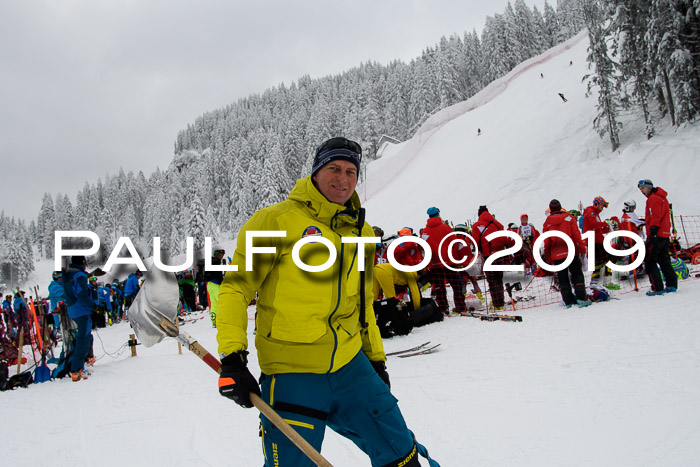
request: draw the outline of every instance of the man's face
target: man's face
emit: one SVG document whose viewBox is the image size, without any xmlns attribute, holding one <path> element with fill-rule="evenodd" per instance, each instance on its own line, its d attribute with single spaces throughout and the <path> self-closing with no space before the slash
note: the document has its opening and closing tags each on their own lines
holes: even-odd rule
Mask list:
<svg viewBox="0 0 700 467">
<path fill-rule="evenodd" d="M 354 192 L 358 176 L 356 167 L 352 162 L 341 160 L 334 160 L 323 166 L 312 178 L 315 186 L 324 197 L 330 201 L 338 204 L 343 205 L 348 201 Z"/>
<path fill-rule="evenodd" d="M 646 186 L 640 186 L 639 189 L 644 195 L 645 197 L 649 197 L 649 196 L 651 193 L 652 189 Z"/>
<path fill-rule="evenodd" d="M 522 216 L 521 219 L 521 224 L 523 225 L 527 225 L 528 223 L 528 216 Z"/>
</svg>

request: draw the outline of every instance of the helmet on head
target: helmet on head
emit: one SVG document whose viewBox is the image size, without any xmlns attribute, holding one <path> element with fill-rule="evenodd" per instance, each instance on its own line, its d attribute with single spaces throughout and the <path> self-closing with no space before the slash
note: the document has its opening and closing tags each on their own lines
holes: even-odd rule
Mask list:
<svg viewBox="0 0 700 467">
<path fill-rule="evenodd" d="M 527 218 L 529 217 L 527 213 L 523 213 L 522 215 L 521 213 L 520 220 L 522 221 L 523 218 Z"/>
<path fill-rule="evenodd" d="M 609 204 L 602 196 L 596 196 L 593 201 L 593 205 L 594 207 L 598 207 L 607 208 Z"/>
<path fill-rule="evenodd" d="M 459 223 L 461 224 L 456 224 L 454 228 L 454 231 L 461 232 L 468 232 L 468 230 L 467 225 Z"/>
<path fill-rule="evenodd" d="M 624 202 L 624 206 L 623 211 L 628 212 L 633 212 L 636 208 L 636 202 L 632 199 Z"/>
<path fill-rule="evenodd" d="M 61 271 L 53 271 L 52 275 L 52 279 L 54 280 L 58 280 L 62 278 L 64 273 L 61 269 Z"/>
<path fill-rule="evenodd" d="M 412 230 L 408 227 L 406 227 L 401 229 L 396 233 L 400 236 L 408 236 L 412 234 Z"/>
<path fill-rule="evenodd" d="M 216 256 L 220 254 L 225 254 L 225 250 L 223 249 L 216 249 L 215 251 L 214 249 L 213 255 Z"/>
</svg>

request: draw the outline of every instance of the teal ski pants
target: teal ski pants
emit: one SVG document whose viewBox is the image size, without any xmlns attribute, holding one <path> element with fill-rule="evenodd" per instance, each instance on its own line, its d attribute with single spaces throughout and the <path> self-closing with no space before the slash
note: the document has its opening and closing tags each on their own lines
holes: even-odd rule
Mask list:
<svg viewBox="0 0 700 467">
<path fill-rule="evenodd" d="M 418 466 L 416 446 L 412 433 L 407 427 L 395 398 L 388 387 L 377 374 L 364 354 L 360 352 L 353 360 L 335 373 L 318 374 L 304 373 L 289 373 L 273 375 L 262 374 L 260 381 L 263 400 L 269 404 L 300 434 L 320 453 L 326 426 L 352 441 L 369 456 L 373 466 L 401 465 Z M 290 440 L 261 414 L 263 446 L 265 466 L 298 467 L 315 465 Z"/>
</svg>

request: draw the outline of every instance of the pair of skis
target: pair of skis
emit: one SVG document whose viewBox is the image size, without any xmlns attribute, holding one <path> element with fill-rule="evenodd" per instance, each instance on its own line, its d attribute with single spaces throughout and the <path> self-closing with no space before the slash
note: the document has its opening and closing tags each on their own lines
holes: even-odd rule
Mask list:
<svg viewBox="0 0 700 467">
<path fill-rule="evenodd" d="M 466 316 L 471 317 L 478 318 L 483 321 L 497 321 L 518 322 L 522 322 L 522 316 L 516 315 L 504 315 L 493 313 L 483 313 L 477 312 L 467 311 L 461 313 L 462 316 Z"/>
<path fill-rule="evenodd" d="M 411 348 L 388 353 L 387 352 L 386 356 L 397 356 L 401 358 L 409 357 L 413 356 L 429 354 L 434 352 L 436 348 L 440 346 L 440 343 L 430 346 L 430 341 Z"/>
</svg>

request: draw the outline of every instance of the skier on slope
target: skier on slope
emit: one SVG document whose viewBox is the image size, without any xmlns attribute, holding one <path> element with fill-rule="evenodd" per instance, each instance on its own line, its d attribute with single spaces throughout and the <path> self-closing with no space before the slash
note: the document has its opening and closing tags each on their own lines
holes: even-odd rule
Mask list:
<svg viewBox="0 0 700 467">
<path fill-rule="evenodd" d="M 220 289 L 217 322 L 219 351 L 222 359 L 219 392 L 244 407 L 251 408 L 250 392 L 258 394 L 298 431 L 315 449 L 320 450 L 327 426 L 352 441 L 370 457 L 373 466 L 420 466 L 417 453 L 428 455 L 408 428 L 391 391 L 384 349 L 372 306 L 374 243 L 354 245 L 340 242 L 342 237 L 373 237 L 372 229 L 365 221 L 356 189 L 362 150 L 356 142 L 338 136 L 325 142 L 315 150 L 311 174 L 297 182 L 286 200 L 258 211 L 246 222 L 240 231 L 232 263 L 239 270 L 227 272 Z M 266 418 L 261 416 L 264 462 L 266 466 L 309 466 L 313 463 Z M 306 236 L 331 242 L 339 257 L 325 270 L 311 273 L 302 270 L 292 257 L 292 248 Z M 258 291 L 255 345 L 262 374 L 258 382 L 247 367 L 247 307 Z M 256 245 L 274 248 L 275 252 L 253 256 L 252 271 L 246 271 L 247 231 L 287 231 L 285 238 L 269 237 L 256 239 Z M 328 259 L 328 247 L 317 241 L 305 245 L 300 253 L 303 263 L 312 266 L 323 265 Z M 357 266 L 360 258 L 364 260 L 364 272 Z"/>
</svg>

